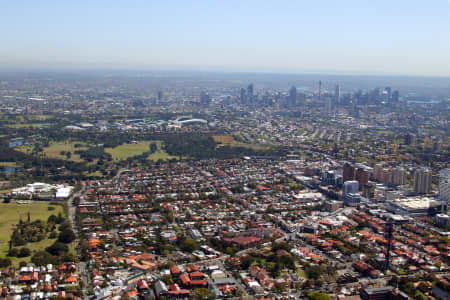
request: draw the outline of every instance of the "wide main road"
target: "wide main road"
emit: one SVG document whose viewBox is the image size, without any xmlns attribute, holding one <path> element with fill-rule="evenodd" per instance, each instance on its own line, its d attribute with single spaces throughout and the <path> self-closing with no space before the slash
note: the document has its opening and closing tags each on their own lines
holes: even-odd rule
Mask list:
<svg viewBox="0 0 450 300">
<path fill-rule="evenodd" d="M 76 192 L 71 195 L 67 200 L 67 212 L 69 221 L 71 225 L 72 229 L 75 234 L 75 235 L 78 239 L 78 233 L 77 228 L 75 222 L 76 207 L 73 205 L 73 201 L 76 197 L 80 197 L 80 196 L 84 191 L 85 187 L 85 183 L 81 181 L 82 186 L 79 191 Z"/>
</svg>

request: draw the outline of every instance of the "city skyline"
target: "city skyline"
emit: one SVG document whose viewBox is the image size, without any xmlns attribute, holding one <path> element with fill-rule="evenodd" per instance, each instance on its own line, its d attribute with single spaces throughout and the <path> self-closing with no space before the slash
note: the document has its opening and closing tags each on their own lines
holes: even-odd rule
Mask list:
<svg viewBox="0 0 450 300">
<path fill-rule="evenodd" d="M 9 2 L 4 5 L 0 24 L 5 30 L 3 47 L 0 51 L 0 64 L 2 69 L 12 68 L 161 69 L 221 71 L 285 73 L 374 74 L 439 76 L 450 77 L 448 30 L 450 26 L 450 4 L 443 0 L 430 3 L 419 1 L 376 2 L 360 1 L 303 3 L 296 1 L 261 3 L 255 1 L 216 3 L 194 2 L 151 3 L 137 2 L 133 8 L 128 4 L 99 2 L 55 3 L 48 1 L 24 3 Z"/>
</svg>

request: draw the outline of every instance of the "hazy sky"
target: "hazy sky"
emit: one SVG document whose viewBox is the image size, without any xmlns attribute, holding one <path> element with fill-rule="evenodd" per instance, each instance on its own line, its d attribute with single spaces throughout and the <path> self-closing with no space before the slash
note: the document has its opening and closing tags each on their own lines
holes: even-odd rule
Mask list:
<svg viewBox="0 0 450 300">
<path fill-rule="evenodd" d="M 257 0 L 213 0 L 195 1 L 183 0 L 109 1 L 91 0 L 55 1 L 38 0 L 0 0 L 0 67 L 28 66 L 32 67 L 119 68 L 157 68 L 213 70 L 282 72 L 298 73 L 307 72 L 397 74 L 450 76 L 450 0 Z"/>
</svg>

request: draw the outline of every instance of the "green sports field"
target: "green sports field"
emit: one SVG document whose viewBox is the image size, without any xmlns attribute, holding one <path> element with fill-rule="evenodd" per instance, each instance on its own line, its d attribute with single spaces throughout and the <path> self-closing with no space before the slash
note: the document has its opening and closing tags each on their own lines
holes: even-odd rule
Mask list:
<svg viewBox="0 0 450 300">
<path fill-rule="evenodd" d="M 28 204 L 4 203 L 0 203 L 0 257 L 6 257 L 9 247 L 9 242 L 11 234 L 13 230 L 13 226 L 18 223 L 20 219 L 27 220 L 27 215 L 29 211 L 31 221 L 39 219 L 46 222 L 48 218 L 51 214 L 57 215 L 60 212 L 65 215 L 62 205 L 51 205 L 47 202 L 32 202 Z M 24 247 L 29 248 L 32 252 L 44 249 L 52 244 L 55 240 L 49 239 L 45 239 L 35 243 L 27 243 Z M 30 257 L 25 258 L 11 258 L 12 262 L 16 265 L 21 261 L 29 261 Z M 53 207 L 55 210 L 49 210 L 48 207 Z"/>
</svg>

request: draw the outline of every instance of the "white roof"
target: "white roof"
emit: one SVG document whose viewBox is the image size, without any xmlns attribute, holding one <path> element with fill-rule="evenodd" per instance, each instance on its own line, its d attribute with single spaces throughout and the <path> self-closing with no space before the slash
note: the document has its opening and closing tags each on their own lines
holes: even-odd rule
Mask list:
<svg viewBox="0 0 450 300">
<path fill-rule="evenodd" d="M 62 188 L 59 188 L 56 193 L 55 197 L 58 198 L 67 198 L 69 197 L 71 192 L 73 188 L 74 187 L 66 187 Z"/>
</svg>

